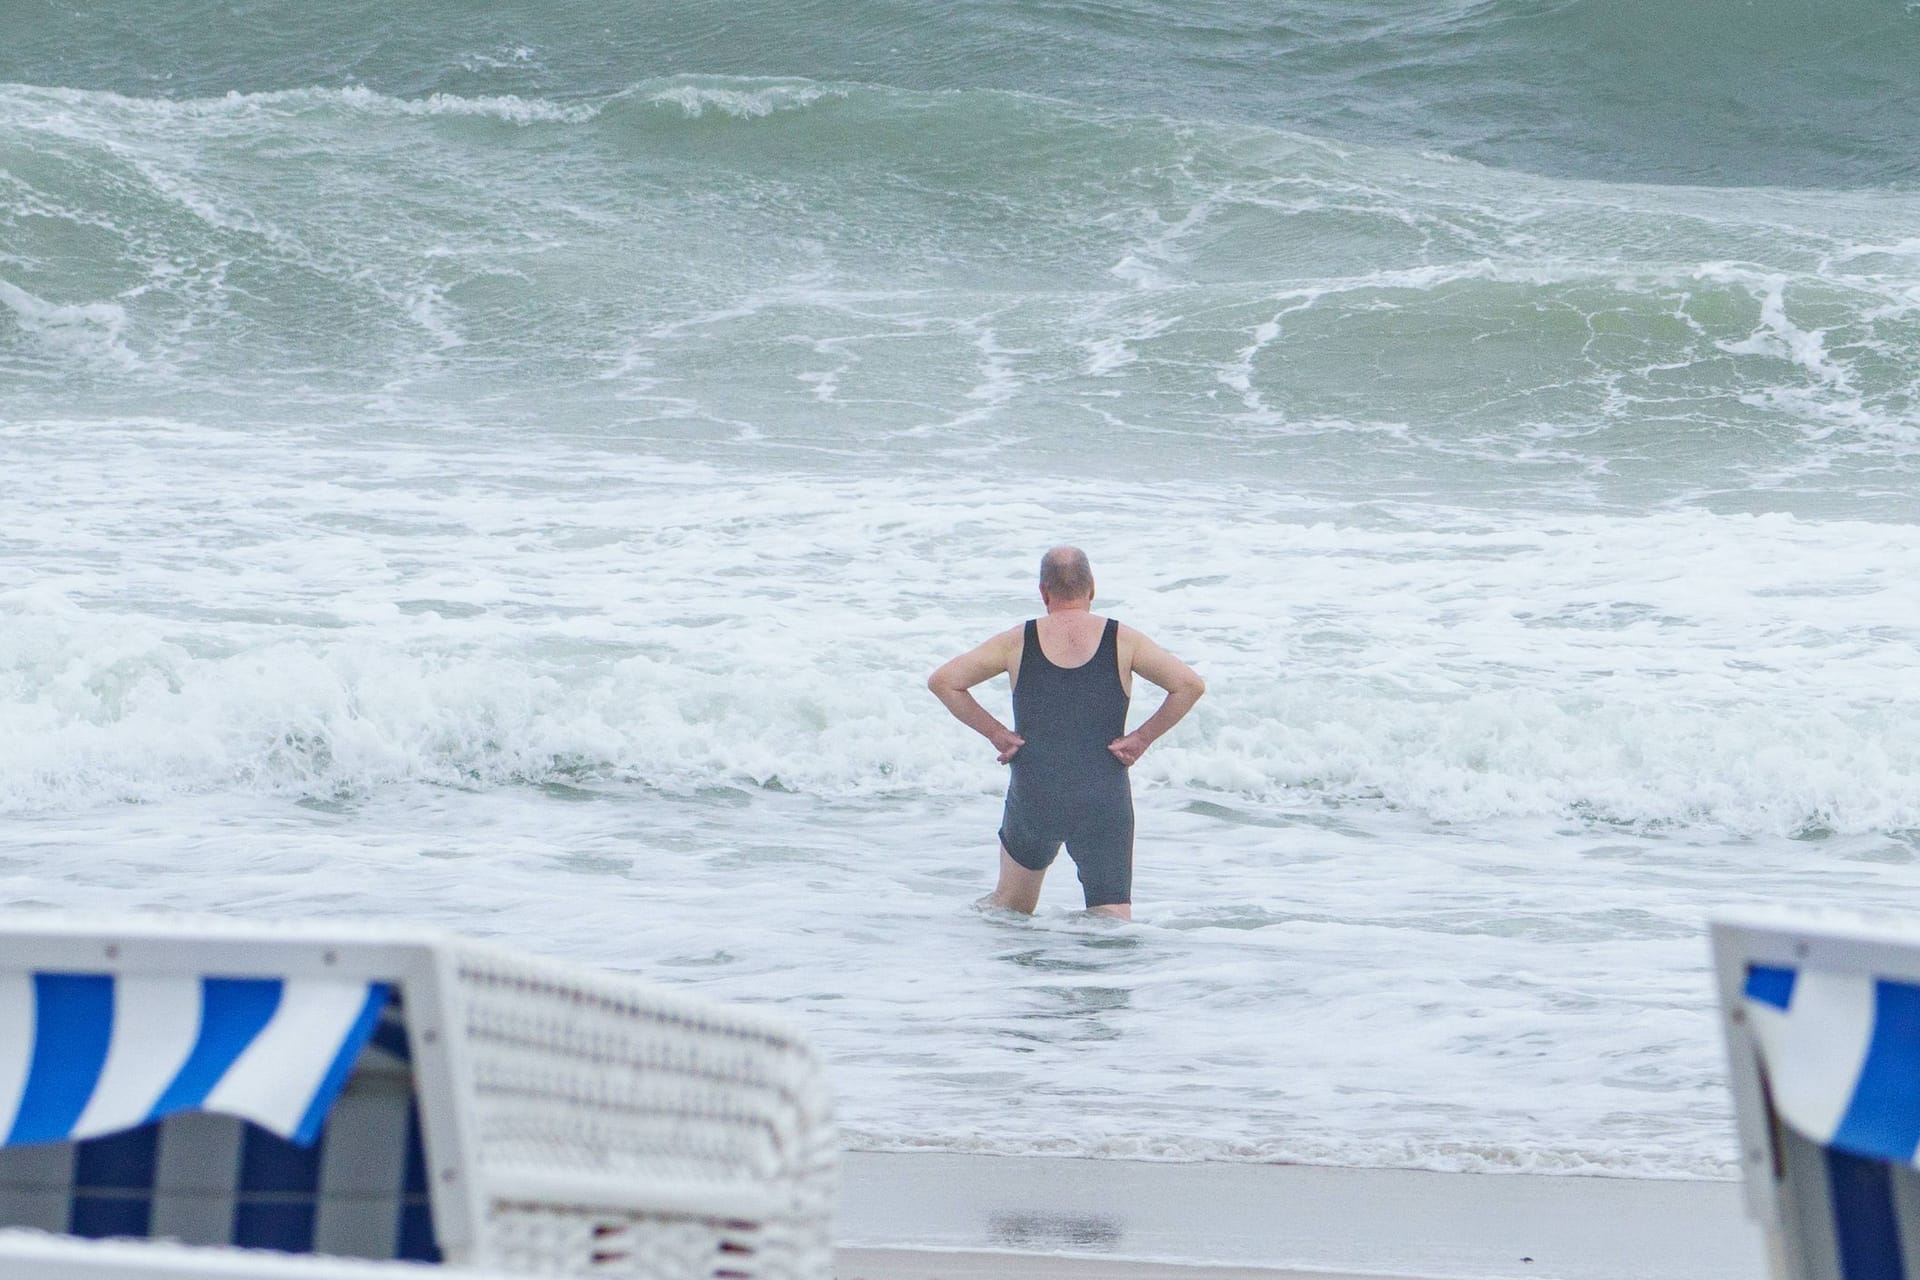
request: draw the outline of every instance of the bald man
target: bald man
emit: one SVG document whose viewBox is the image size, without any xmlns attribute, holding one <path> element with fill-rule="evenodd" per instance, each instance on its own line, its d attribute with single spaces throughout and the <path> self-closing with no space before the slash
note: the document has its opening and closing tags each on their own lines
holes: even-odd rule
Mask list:
<svg viewBox="0 0 1920 1280">
<path fill-rule="evenodd" d="M 1076 865 L 1089 913 L 1131 919 L 1134 820 L 1128 769 L 1190 710 L 1206 690 L 1201 677 L 1140 632 L 1092 613 L 1095 585 L 1088 558 L 1080 549 L 1063 545 L 1045 553 L 1038 586 L 1046 614 L 1002 633 L 938 668 L 927 685 L 955 717 L 988 740 L 1012 771 L 1001 828 L 999 884 L 983 903 L 1031 915 L 1048 868 L 1064 844 Z M 969 690 L 1005 672 L 1013 686 L 1014 727 L 1009 729 L 983 708 Z M 1124 728 L 1135 674 L 1166 691 L 1165 699 L 1151 717 L 1129 734 Z"/>
</svg>

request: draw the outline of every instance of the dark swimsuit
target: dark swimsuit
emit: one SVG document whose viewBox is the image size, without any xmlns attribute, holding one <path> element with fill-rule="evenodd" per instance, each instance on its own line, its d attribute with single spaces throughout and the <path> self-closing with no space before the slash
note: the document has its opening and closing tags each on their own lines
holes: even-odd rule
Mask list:
<svg viewBox="0 0 1920 1280">
<path fill-rule="evenodd" d="M 1013 693 L 1014 729 L 1025 741 L 1013 758 L 1000 839 L 1008 854 L 1023 867 L 1038 871 L 1050 865 L 1064 842 L 1077 867 L 1088 907 L 1130 903 L 1134 825 L 1128 769 L 1107 750 L 1109 743 L 1124 735 L 1129 699 L 1119 680 L 1116 620 L 1108 619 L 1094 657 L 1078 667 L 1064 668 L 1051 663 L 1042 651 L 1035 621 L 1026 622 L 1022 656 Z"/>
</svg>

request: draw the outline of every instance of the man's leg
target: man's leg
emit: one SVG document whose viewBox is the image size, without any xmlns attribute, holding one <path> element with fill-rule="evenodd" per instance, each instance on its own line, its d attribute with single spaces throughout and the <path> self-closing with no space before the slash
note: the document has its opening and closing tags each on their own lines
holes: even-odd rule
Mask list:
<svg viewBox="0 0 1920 1280">
<path fill-rule="evenodd" d="M 1035 911 L 1045 874 L 1045 869 L 1035 870 L 1023 866 L 1014 860 L 1003 843 L 1000 849 L 999 880 L 995 890 L 981 901 L 986 905 L 1007 909 L 1030 915 Z"/>
<path fill-rule="evenodd" d="M 1132 920 L 1131 905 L 1134 822 L 1130 794 L 1121 796 L 1105 810 L 1103 817 L 1080 831 L 1066 842 L 1069 853 L 1074 859 L 1085 895 L 1088 914 L 1126 920 Z"/>
</svg>

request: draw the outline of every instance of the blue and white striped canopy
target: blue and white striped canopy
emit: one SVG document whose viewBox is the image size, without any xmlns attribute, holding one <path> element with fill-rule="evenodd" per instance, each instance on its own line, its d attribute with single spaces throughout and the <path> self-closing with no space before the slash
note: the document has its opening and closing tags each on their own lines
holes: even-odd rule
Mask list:
<svg viewBox="0 0 1920 1280">
<path fill-rule="evenodd" d="M 1745 1006 L 1764 1062 L 1775 1108 L 1792 1128 L 1821 1145 L 1862 1156 L 1903 1164 L 1920 1164 L 1920 985 L 1881 979 L 1865 974 L 1750 966 L 1745 989 Z"/>
<path fill-rule="evenodd" d="M 389 998 L 387 985 L 362 981 L 16 972 L 0 974 L 0 1143 L 9 1146 L 101 1136 L 191 1109 L 237 1115 L 302 1145 L 311 1145 Z"/>
</svg>

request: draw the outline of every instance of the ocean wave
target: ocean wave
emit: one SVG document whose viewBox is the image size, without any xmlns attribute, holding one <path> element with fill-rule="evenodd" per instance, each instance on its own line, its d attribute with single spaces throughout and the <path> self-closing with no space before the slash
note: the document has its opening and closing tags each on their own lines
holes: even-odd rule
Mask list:
<svg viewBox="0 0 1920 1280">
<path fill-rule="evenodd" d="M 831 11 L 774 7 L 745 16 L 699 2 L 628 24 L 507 6 L 481 20 L 439 2 L 396 8 L 355 0 L 269 24 L 224 22 L 208 0 L 187 0 L 165 13 L 93 20 L 58 9 L 20 16 L 0 54 L 0 77 L 141 92 L 158 83 L 179 98 L 347 81 L 396 97 L 416 93 L 593 99 L 621 91 L 632 68 L 666 66 L 744 80 L 776 72 L 829 80 L 849 75 L 926 91 L 1033 90 L 1109 110 L 1246 123 L 1286 122 L 1329 137 L 1608 180 L 1847 187 L 1914 179 L 1912 114 L 1885 109 L 1904 93 L 1920 34 L 1913 10 L 1868 0 L 1823 4 L 1817 18 L 1824 41 L 1808 44 L 1805 6 L 1752 7 L 1713 0 L 1676 12 L 1647 1 L 1451 5 L 1384 18 L 1356 0 L 1333 0 L 1302 16 L 1146 1 L 1118 14 L 1101 6 L 1061 4 L 1040 11 L 1009 1 L 915 11 L 859 0 Z"/>
<path fill-rule="evenodd" d="M 804 109 L 824 101 L 843 101 L 858 95 L 877 102 L 910 101 L 915 96 L 872 86 L 789 79 L 680 76 L 634 83 L 614 92 L 569 100 L 512 94 L 470 95 L 442 91 L 416 96 L 383 93 L 364 86 L 317 86 L 226 94 L 203 98 L 136 97 L 108 91 L 0 84 L 0 118 L 25 126 L 84 128 L 87 118 L 120 127 L 267 125 L 313 118 L 481 118 L 521 125 L 585 125 L 621 108 L 673 108 L 672 115 L 693 119 L 707 114 L 747 121 Z M 989 94 L 1012 100 L 1021 95 Z"/>
<path fill-rule="evenodd" d="M 87 364 L 105 363 L 125 370 L 138 369 L 143 362 L 123 342 L 129 319 L 123 305 L 111 302 L 54 304 L 0 278 L 0 304 L 23 333 L 42 351 L 56 357 L 70 357 Z"/>
<path fill-rule="evenodd" d="M 1556 182 L 1249 126 L 1120 114 L 995 89 L 936 93 L 838 82 L 700 76 L 649 80 L 581 101 L 502 95 L 398 97 L 359 87 L 168 99 L 16 86 L 0 87 L 8 197 L 37 213 L 9 229 L 21 287 L 62 314 L 34 310 L 35 354 L 143 377 L 193 361 L 214 381 L 280 368 L 366 384 L 463 361 L 568 383 L 643 366 L 688 388 L 699 412 L 738 419 L 701 353 L 735 344 L 755 368 L 784 362 L 769 340 L 812 345 L 828 366 L 797 369 L 793 380 L 841 403 L 900 404 L 944 380 L 876 354 L 906 338 L 946 335 L 995 363 L 962 387 L 946 419 L 957 430 L 1031 412 L 1049 421 L 1110 421 L 1143 394 L 1222 443 L 1342 421 L 1447 448 L 1556 452 L 1576 468 L 1604 466 L 1616 428 L 1630 450 L 1658 431 L 1801 439 L 1818 450 L 1919 444 L 1907 410 L 1920 386 L 1905 354 L 1920 331 L 1920 258 L 1910 246 L 1911 201 L 1882 192 L 1810 203 L 1790 193 L 1701 191 Z M 1372 377 L 1370 350 L 1395 352 L 1395 377 Z M 1797 463 L 1781 454 L 1756 463 L 1774 474 Z M 718 166 L 714 131 L 736 138 Z"/>
<path fill-rule="evenodd" d="M 756 120 L 781 112 L 800 111 L 822 101 L 844 101 L 859 91 L 859 86 L 826 84 L 808 81 L 736 81 L 707 77 L 679 77 L 669 82 L 640 85 L 624 92 L 621 97 L 654 105 L 677 107 L 687 118 L 698 118 L 710 112 L 740 120 Z"/>
<path fill-rule="evenodd" d="M 105 91 L 19 85 L 0 85 L 0 118 L 26 125 L 82 125 L 87 116 L 105 124 L 148 127 L 271 121 L 321 115 L 399 117 L 465 117 L 488 118 L 516 124 L 590 122 L 602 110 L 599 103 L 564 103 L 509 94 L 472 96 L 439 92 L 413 98 L 382 93 L 363 86 L 309 87 L 243 93 L 238 91 L 205 98 L 136 97 Z"/>
<path fill-rule="evenodd" d="M 847 1149 L 885 1153 L 931 1151 L 1000 1156 L 1106 1159 L 1171 1163 L 1278 1163 L 1459 1173 L 1591 1177 L 1625 1177 L 1682 1180 L 1727 1180 L 1738 1176 L 1740 1168 L 1728 1141 L 1721 1150 L 1699 1149 L 1665 1137 L 1636 1144 L 1546 1140 L 1537 1144 L 1464 1141 L 1436 1136 L 1409 1137 L 1340 1135 L 1249 1138 L 1166 1132 L 1146 1134 L 1040 1134 L 992 1133 L 928 1135 L 910 1128 L 899 1131 L 844 1123 L 840 1133 Z"/>
<path fill-rule="evenodd" d="M 477 646 L 453 604 L 412 615 L 412 641 L 388 633 L 186 641 L 156 619 L 86 615 L 17 595 L 0 602 L 9 622 L 0 653 L 0 812 L 29 813 L 231 789 L 289 796 L 354 796 L 405 783 L 482 789 L 549 782 L 656 788 L 678 794 L 729 785 L 830 797 L 975 795 L 999 787 L 1003 777 L 923 692 L 916 670 L 847 660 L 790 662 L 777 644 L 703 652 L 704 630 L 645 629 L 633 642 L 595 644 L 582 654 L 530 634 L 502 634 Z M 1669 627 L 1638 616 L 1564 619 L 1538 631 L 1498 610 L 1451 624 L 1481 635 L 1483 671 L 1451 678 L 1453 646 L 1407 615 L 1398 634 L 1352 650 L 1345 670 L 1339 651 L 1273 655 L 1279 679 L 1263 679 L 1253 656 L 1189 643 L 1215 688 L 1190 723 L 1137 766 L 1138 783 L 1282 804 L 1353 803 L 1403 808 L 1449 824 L 1548 815 L 1652 830 L 1706 825 L 1754 834 L 1840 834 L 1920 828 L 1920 720 L 1906 704 L 1844 694 L 1841 685 L 1897 679 L 1901 647 L 1869 656 L 1844 639 L 1836 652 L 1775 641 L 1740 652 L 1717 641 L 1688 657 L 1662 658 Z M 1532 643 L 1553 655 L 1539 673 L 1503 669 Z M 1393 617 L 1357 614 L 1342 626 L 1395 627 Z M 809 622 L 827 634 L 850 620 Z"/>
</svg>

